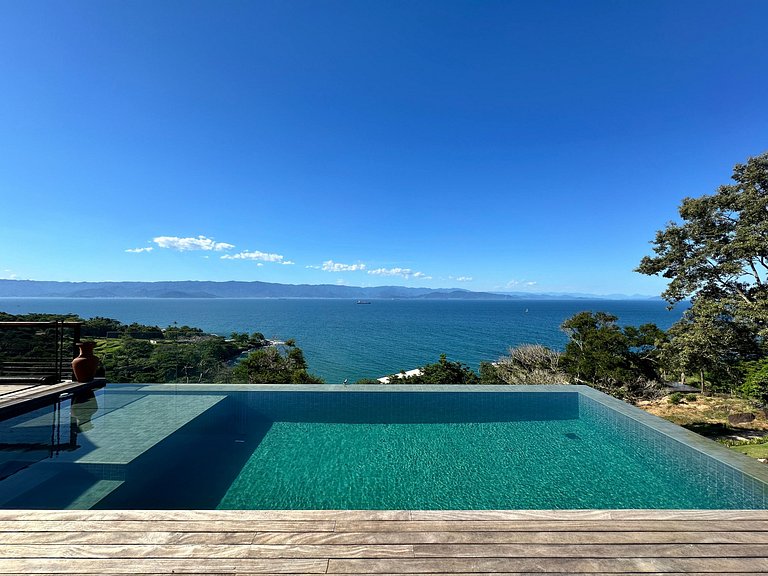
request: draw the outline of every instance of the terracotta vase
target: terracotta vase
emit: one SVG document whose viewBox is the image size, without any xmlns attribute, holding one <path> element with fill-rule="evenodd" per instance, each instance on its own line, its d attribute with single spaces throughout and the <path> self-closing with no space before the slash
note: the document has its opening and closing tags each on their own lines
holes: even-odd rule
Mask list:
<svg viewBox="0 0 768 576">
<path fill-rule="evenodd" d="M 82 342 L 76 344 L 80 349 L 80 354 L 72 362 L 72 369 L 75 380 L 80 383 L 86 383 L 92 381 L 99 365 L 99 359 L 92 353 L 96 342 Z"/>
</svg>

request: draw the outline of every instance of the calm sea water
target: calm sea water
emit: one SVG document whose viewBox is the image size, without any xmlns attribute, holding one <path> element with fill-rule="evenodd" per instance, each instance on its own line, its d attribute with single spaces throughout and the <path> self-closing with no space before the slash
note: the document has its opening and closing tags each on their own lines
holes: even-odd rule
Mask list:
<svg viewBox="0 0 768 576">
<path fill-rule="evenodd" d="M 567 340 L 559 327 L 564 320 L 581 311 L 605 311 L 617 315 L 621 324 L 636 325 L 652 322 L 665 330 L 681 317 L 683 307 L 668 312 L 663 301 L 566 300 L 464 301 L 375 300 L 369 305 L 359 305 L 349 300 L 296 299 L 87 299 L 1 298 L 0 311 L 16 314 L 33 312 L 74 313 L 86 318 L 97 316 L 114 318 L 126 323 L 136 322 L 164 327 L 176 323 L 199 327 L 208 332 L 224 335 L 234 332 L 262 332 L 268 338 L 282 339 L 293 338 L 304 351 L 312 372 L 332 383 L 379 377 L 436 361 L 443 352 L 450 360 L 464 362 L 476 370 L 482 360 L 493 361 L 506 353 L 508 348 L 527 343 L 538 343 L 562 350 Z"/>
</svg>

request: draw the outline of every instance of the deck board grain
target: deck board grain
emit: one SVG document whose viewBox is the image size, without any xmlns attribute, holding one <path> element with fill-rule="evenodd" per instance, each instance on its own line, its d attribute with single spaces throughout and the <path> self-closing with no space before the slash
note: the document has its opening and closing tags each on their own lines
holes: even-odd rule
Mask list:
<svg viewBox="0 0 768 576">
<path fill-rule="evenodd" d="M 768 531 L 768 513 L 765 520 L 734 521 L 701 520 L 629 521 L 557 521 L 553 520 L 507 521 L 466 520 L 454 521 L 384 521 L 380 522 L 336 520 L 336 532 L 380 532 L 384 531 L 405 532 L 417 531 L 421 532 L 452 531 L 547 531 L 551 532 L 568 531 L 606 532 L 626 531 L 630 532 L 657 531 L 673 532 L 678 531 L 729 531 L 733 530 L 748 531 Z"/>
<path fill-rule="evenodd" d="M 266 511 L 22 511 L 0 510 L 0 574 L 348 574 L 517 575 L 549 573 L 597 576 L 611 574 L 720 575 L 768 574 L 768 511 Z"/>
</svg>

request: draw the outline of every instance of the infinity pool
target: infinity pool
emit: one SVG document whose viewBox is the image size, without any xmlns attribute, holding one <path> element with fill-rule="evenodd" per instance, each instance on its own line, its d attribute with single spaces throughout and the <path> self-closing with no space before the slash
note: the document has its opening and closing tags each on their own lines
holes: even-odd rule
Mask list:
<svg viewBox="0 0 768 576">
<path fill-rule="evenodd" d="M 732 509 L 768 508 L 768 472 L 765 466 L 692 433 L 586 387 L 578 386 L 348 386 L 114 385 L 23 414 L 8 415 L 0 423 L 0 508 L 213 509 Z"/>
</svg>

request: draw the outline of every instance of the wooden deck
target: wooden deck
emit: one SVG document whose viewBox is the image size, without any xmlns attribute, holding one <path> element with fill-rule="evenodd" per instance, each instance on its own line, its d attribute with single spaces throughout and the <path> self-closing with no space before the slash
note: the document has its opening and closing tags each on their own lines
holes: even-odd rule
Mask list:
<svg viewBox="0 0 768 576">
<path fill-rule="evenodd" d="M 87 383 L 81 383 L 73 381 L 65 381 L 60 383 L 50 384 L 0 384 L 0 412 L 27 405 L 31 405 L 37 402 L 45 403 L 54 400 L 63 394 L 72 393 L 103 385 L 103 382 L 94 381 Z"/>
<path fill-rule="evenodd" d="M 768 511 L 257 511 L 16 511 L 0 511 L 0 574 L 12 574 L 466 574 L 754 574 L 768 574 Z"/>
</svg>

